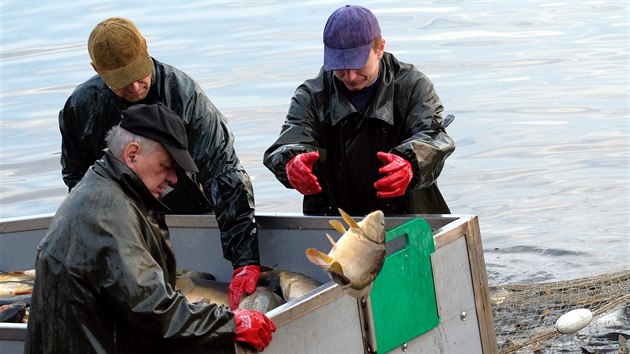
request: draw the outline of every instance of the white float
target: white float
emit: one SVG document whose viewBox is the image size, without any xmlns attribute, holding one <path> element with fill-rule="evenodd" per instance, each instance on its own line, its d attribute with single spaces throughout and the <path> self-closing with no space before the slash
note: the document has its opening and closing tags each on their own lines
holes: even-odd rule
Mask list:
<svg viewBox="0 0 630 354">
<path fill-rule="evenodd" d="M 591 311 L 587 309 L 575 309 L 559 317 L 555 324 L 556 329 L 559 333 L 566 334 L 574 333 L 580 330 L 588 325 L 591 320 L 593 316 Z"/>
</svg>

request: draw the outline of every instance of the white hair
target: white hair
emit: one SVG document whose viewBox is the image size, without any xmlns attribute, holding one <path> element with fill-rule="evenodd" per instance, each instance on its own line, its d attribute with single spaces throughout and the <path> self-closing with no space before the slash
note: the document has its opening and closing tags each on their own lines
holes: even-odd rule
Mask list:
<svg viewBox="0 0 630 354">
<path fill-rule="evenodd" d="M 161 144 L 158 142 L 148 138 L 137 135 L 117 125 L 112 127 L 106 136 L 107 148 L 116 158 L 122 160 L 123 156 L 122 155 L 125 148 L 130 142 L 135 142 L 139 144 L 141 153 L 148 154 L 157 149 Z"/>
</svg>

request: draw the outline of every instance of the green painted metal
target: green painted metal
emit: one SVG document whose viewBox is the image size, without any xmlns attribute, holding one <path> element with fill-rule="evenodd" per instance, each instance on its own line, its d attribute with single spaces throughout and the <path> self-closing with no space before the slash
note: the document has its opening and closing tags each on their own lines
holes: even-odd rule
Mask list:
<svg viewBox="0 0 630 354">
<path fill-rule="evenodd" d="M 385 353 L 436 327 L 439 323 L 430 256 L 435 250 L 432 231 L 430 226 L 424 219 L 416 218 L 386 232 L 387 254 L 383 268 L 375 280 L 370 294 L 377 347 L 376 353 Z"/>
</svg>

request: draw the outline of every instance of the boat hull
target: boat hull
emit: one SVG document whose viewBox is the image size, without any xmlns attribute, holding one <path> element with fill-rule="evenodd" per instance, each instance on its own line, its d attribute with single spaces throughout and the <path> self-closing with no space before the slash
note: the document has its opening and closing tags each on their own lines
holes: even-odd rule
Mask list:
<svg viewBox="0 0 630 354">
<path fill-rule="evenodd" d="M 326 251 L 330 246 L 325 234 L 331 232 L 330 217 L 295 214 L 262 214 L 256 216 L 262 265 L 299 272 L 323 283 L 321 287 L 302 297 L 289 302 L 267 313 L 279 327 L 265 353 L 293 352 L 299 347 L 303 353 L 340 352 L 350 353 L 380 352 L 377 343 L 377 336 L 374 332 L 374 309 L 370 300 L 363 302 L 346 295 L 320 268 L 309 262 L 303 252 L 310 247 Z M 439 323 L 433 328 L 393 348 L 389 352 L 461 352 L 496 353 L 496 342 L 478 220 L 477 216 L 455 215 L 408 215 L 386 217 L 386 229 L 390 230 L 418 218 L 427 222 L 432 232 L 435 249 L 429 258 Z M 223 258 L 218 226 L 213 215 L 169 215 L 167 219 L 179 268 L 212 273 L 219 281 L 229 281 L 233 270 L 230 263 Z M 50 222 L 51 216 L 0 221 L 0 270 L 34 269 L 36 249 Z M 21 353 L 27 325 L 2 323 L 0 327 L 0 353 Z M 247 348 L 235 346 L 234 353 L 248 353 Z"/>
</svg>

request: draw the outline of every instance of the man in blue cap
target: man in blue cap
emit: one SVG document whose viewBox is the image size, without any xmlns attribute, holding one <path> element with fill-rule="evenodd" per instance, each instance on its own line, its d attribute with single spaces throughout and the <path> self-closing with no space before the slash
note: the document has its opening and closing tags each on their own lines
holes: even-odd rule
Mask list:
<svg viewBox="0 0 630 354">
<path fill-rule="evenodd" d="M 293 188 L 304 195 L 303 212 L 310 214 L 337 214 L 337 207 L 353 214 L 366 214 L 377 209 L 389 214 L 429 213 L 446 214 L 450 211 L 437 186 L 436 181 L 448 157 L 455 150 L 455 144 L 444 130 L 454 116 L 442 117 L 443 107 L 431 81 L 413 66 L 399 61 L 391 54 L 384 51 L 385 44 L 378 21 L 372 12 L 364 7 L 347 5 L 333 12 L 324 27 L 324 64 L 317 77 L 307 80 L 297 88 L 279 137 L 264 153 L 264 163 L 287 188 Z"/>
</svg>

